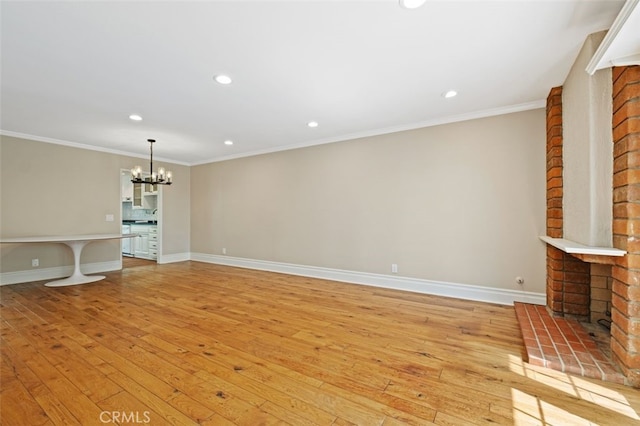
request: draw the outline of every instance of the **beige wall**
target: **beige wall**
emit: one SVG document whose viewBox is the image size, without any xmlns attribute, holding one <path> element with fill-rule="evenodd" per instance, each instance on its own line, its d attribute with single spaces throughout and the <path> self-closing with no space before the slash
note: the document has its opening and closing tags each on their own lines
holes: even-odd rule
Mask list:
<svg viewBox="0 0 640 426">
<path fill-rule="evenodd" d="M 191 253 L 220 255 L 225 247 L 229 256 L 374 273 L 389 274 L 392 262 L 398 264 L 399 276 L 545 293 L 545 247 L 537 237 L 545 234 L 545 110 L 523 112 L 319 146 L 202 165 L 192 167 L 191 228 Z M 515 276 L 525 277 L 524 288 L 515 284 Z"/>
<path fill-rule="evenodd" d="M 392 262 L 398 264 L 399 276 L 544 293 L 544 245 L 536 238 L 544 233 L 545 189 L 544 110 L 536 110 L 270 154 L 189 167 L 171 164 L 176 184 L 163 189 L 163 256 L 193 253 L 220 254 L 225 247 L 229 256 L 374 273 L 389 274 Z M 0 144 L 0 230 L 2 237 L 119 232 L 120 196 L 119 171 L 140 163 L 142 159 L 2 136 Z M 31 258 L 38 257 L 42 268 L 73 264 L 69 250 L 59 245 L 2 245 L 0 272 L 29 270 Z M 88 245 L 81 263 L 114 261 L 119 258 L 119 243 L 103 242 Z M 515 276 L 525 277 L 525 287 L 515 285 Z M 105 214 L 115 214 L 116 222 L 105 222 Z"/>
<path fill-rule="evenodd" d="M 612 117 L 613 113 L 611 68 L 599 70 L 592 77 L 584 70 L 607 32 L 601 32 L 588 36 L 563 86 L 562 98 L 563 110 L 563 216 L 564 238 L 587 245 L 608 247 L 612 245 L 613 184 L 612 186 L 613 163 Z"/>
<path fill-rule="evenodd" d="M 0 136 L 0 235 L 5 238 L 25 236 L 112 233 L 120 233 L 120 169 L 129 169 L 137 164 L 145 164 L 142 159 L 4 136 Z M 189 220 L 190 172 L 189 167 L 171 164 L 176 182 L 164 191 L 162 197 L 163 220 L 162 225 L 163 241 L 162 254 L 189 253 Z M 3 245 L 0 249 L 0 272 L 7 272 L 30 270 L 32 258 L 40 258 L 40 268 L 55 267 L 74 264 L 70 249 L 58 244 L 42 245 Z M 110 241 L 92 243 L 84 250 L 81 263 L 109 262 L 120 259 L 120 242 Z M 114 214 L 115 222 L 105 222 L 106 214 Z"/>
</svg>

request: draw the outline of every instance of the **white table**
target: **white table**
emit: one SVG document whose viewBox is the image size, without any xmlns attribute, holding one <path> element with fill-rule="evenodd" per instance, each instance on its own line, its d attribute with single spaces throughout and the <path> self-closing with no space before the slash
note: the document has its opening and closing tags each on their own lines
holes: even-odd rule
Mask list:
<svg viewBox="0 0 640 426">
<path fill-rule="evenodd" d="M 74 256 L 74 271 L 72 275 L 66 278 L 49 282 L 44 286 L 55 287 L 67 286 L 90 283 L 104 279 L 106 276 L 98 275 L 84 275 L 80 270 L 80 258 L 84 246 L 94 241 L 129 238 L 138 236 L 140 234 L 92 234 L 90 235 L 52 236 L 20 237 L 18 238 L 7 238 L 0 240 L 0 243 L 14 244 L 31 243 L 62 243 L 70 247 Z"/>
</svg>

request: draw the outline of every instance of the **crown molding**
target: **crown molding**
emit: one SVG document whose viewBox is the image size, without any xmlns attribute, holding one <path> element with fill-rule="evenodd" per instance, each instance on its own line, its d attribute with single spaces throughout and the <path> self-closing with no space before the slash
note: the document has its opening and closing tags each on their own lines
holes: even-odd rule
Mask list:
<svg viewBox="0 0 640 426">
<path fill-rule="evenodd" d="M 149 159 L 148 155 L 113 149 L 86 144 L 41 136 L 22 133 L 0 129 L 0 135 L 48 143 L 82 149 L 107 153 L 145 159 Z M 159 161 L 186 166 L 190 166 L 190 164 L 176 160 L 154 156 L 154 160 Z"/>
<path fill-rule="evenodd" d="M 640 10 L 636 11 L 636 8 L 640 0 L 627 0 L 602 41 L 585 69 L 588 74 L 592 75 L 600 69 L 616 66 L 627 65 L 636 65 L 640 64 L 640 59 L 639 54 L 635 52 L 620 58 L 612 58 L 608 56 L 612 54 L 609 50 L 617 39 L 630 18 L 636 13 L 635 21 L 638 21 L 638 15 L 640 15 Z M 632 29 L 636 24 L 630 24 Z M 637 31 L 637 27 L 631 31 Z"/>
<path fill-rule="evenodd" d="M 231 155 L 210 158 L 205 160 L 189 163 L 166 158 L 154 157 L 155 160 L 186 166 L 194 166 L 278 152 L 314 146 L 388 134 L 447 124 L 472 120 L 542 108 L 546 107 L 546 100 L 542 99 L 530 102 L 489 109 L 406 124 L 347 134 L 334 137 L 299 143 L 285 145 Z M 40 136 L 27 134 L 0 129 L 0 135 L 32 140 L 77 148 L 146 159 L 146 155 L 117 150 L 85 144 Z"/>
<path fill-rule="evenodd" d="M 368 137 L 372 137 L 387 134 L 459 122 L 513 113 L 542 108 L 546 108 L 546 100 L 543 99 L 525 103 L 489 109 L 451 116 L 444 117 L 413 123 L 342 135 L 337 137 L 328 138 L 295 144 L 284 145 L 260 150 L 256 150 L 237 154 L 219 157 L 215 157 L 191 164 L 193 166 L 225 161 L 235 159 L 278 152 L 283 151 L 345 141 Z"/>
</svg>

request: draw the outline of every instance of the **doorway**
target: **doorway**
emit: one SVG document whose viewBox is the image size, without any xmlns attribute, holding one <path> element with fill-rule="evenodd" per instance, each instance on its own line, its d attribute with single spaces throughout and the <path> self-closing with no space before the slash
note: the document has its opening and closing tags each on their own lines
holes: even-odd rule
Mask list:
<svg viewBox="0 0 640 426">
<path fill-rule="evenodd" d="M 161 220 L 162 216 L 161 185 L 139 184 L 131 183 L 131 170 L 121 169 L 120 174 L 122 234 L 133 233 L 140 235 L 137 237 L 123 239 L 121 247 L 121 258 L 123 262 L 123 268 L 128 265 L 155 264 L 161 256 Z M 130 262 L 129 259 L 136 259 L 138 262 Z"/>
</svg>

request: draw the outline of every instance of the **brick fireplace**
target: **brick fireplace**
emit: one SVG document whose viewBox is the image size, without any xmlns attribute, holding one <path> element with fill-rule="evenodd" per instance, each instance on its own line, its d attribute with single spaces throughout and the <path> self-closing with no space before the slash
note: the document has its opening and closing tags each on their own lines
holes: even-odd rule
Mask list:
<svg viewBox="0 0 640 426">
<path fill-rule="evenodd" d="M 613 115 L 611 120 L 613 140 L 613 208 L 612 239 L 613 247 L 628 252 L 623 256 L 615 256 L 580 254 L 570 254 L 551 245 L 547 245 L 547 261 L 546 308 L 553 318 L 569 318 L 610 328 L 610 355 L 614 365 L 621 371 L 629 385 L 640 387 L 640 65 L 612 68 Z M 563 158 L 563 87 L 556 87 L 551 90 L 547 100 L 547 236 L 553 238 L 564 238 L 565 214 L 563 207 L 565 162 Z"/>
</svg>

